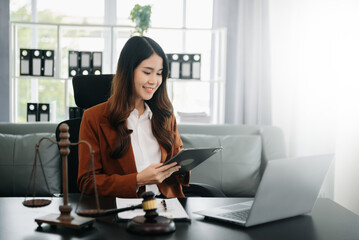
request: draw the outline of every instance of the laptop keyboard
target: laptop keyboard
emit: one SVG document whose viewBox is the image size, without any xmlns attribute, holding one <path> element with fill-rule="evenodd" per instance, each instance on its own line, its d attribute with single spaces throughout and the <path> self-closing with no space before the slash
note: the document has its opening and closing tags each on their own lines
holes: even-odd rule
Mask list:
<svg viewBox="0 0 359 240">
<path fill-rule="evenodd" d="M 222 214 L 218 214 L 219 216 L 235 220 L 244 221 L 246 221 L 248 217 L 250 210 L 250 209 L 246 210 L 243 210 L 231 212 L 223 213 Z"/>
</svg>

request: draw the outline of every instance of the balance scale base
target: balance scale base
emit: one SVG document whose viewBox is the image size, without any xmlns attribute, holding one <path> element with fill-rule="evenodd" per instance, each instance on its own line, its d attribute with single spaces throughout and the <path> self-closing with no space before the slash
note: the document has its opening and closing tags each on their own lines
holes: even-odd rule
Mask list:
<svg viewBox="0 0 359 240">
<path fill-rule="evenodd" d="M 43 223 L 49 224 L 52 226 L 61 226 L 68 227 L 76 229 L 80 229 L 84 228 L 88 226 L 89 228 L 92 227 L 93 223 L 95 222 L 95 218 L 90 218 L 78 216 L 70 216 L 73 218 L 70 220 L 60 220 L 59 218 L 60 214 L 50 214 L 40 218 L 36 218 L 35 221 L 41 229 L 42 222 Z"/>
</svg>

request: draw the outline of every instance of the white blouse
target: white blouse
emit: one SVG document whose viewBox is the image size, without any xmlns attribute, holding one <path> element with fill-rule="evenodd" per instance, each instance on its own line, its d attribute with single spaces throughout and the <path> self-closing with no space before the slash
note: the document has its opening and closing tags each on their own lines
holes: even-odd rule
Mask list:
<svg viewBox="0 0 359 240">
<path fill-rule="evenodd" d="M 151 124 L 152 112 L 147 104 L 145 102 L 145 111 L 139 118 L 137 109 L 133 110 L 127 120 L 127 128 L 133 130 L 131 136 L 131 142 L 133 150 L 137 172 L 140 172 L 146 168 L 151 164 L 160 163 L 161 157 L 161 151 L 160 146 L 153 134 Z M 160 192 L 156 184 L 145 185 L 146 191 L 153 191 L 155 195 L 159 195 Z"/>
</svg>

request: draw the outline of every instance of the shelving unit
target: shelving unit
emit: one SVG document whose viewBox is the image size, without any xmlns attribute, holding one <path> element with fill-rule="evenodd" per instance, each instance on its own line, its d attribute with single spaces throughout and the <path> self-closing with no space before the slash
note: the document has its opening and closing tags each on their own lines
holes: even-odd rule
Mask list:
<svg viewBox="0 0 359 240">
<path fill-rule="evenodd" d="M 130 36 L 133 30 L 133 26 L 105 25 L 86 25 L 52 24 L 21 22 L 11 22 L 10 57 L 10 65 L 11 107 L 12 111 L 11 116 L 13 122 L 26 122 L 26 102 L 51 102 L 56 101 L 56 123 L 68 118 L 68 108 L 75 105 L 73 97 L 71 80 L 68 76 L 68 50 L 89 51 L 103 51 L 103 74 L 113 74 L 116 70 L 117 63 L 122 47 Z M 176 112 L 198 113 L 202 112 L 209 116 L 206 119 L 202 118 L 192 119 L 192 122 L 224 123 L 224 115 L 225 64 L 226 54 L 226 29 L 199 29 L 177 28 L 150 28 L 145 35 L 154 39 L 162 46 L 166 53 L 201 53 L 201 79 L 168 79 L 168 91 Z M 19 76 L 19 48 L 55 49 L 55 72 L 54 77 Z M 186 121 L 179 116 L 179 122 Z"/>
</svg>

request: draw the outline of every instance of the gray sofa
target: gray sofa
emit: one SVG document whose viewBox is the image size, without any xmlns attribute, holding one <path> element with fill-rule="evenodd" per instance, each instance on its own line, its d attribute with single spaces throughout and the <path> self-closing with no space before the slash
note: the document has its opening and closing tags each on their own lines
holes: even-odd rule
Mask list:
<svg viewBox="0 0 359 240">
<path fill-rule="evenodd" d="M 197 187 L 211 190 L 211 193 L 218 192 L 217 196 L 240 197 L 249 197 L 254 196 L 261 178 L 262 173 L 267 161 L 274 159 L 286 157 L 284 139 L 282 131 L 278 127 L 264 126 L 224 125 L 205 125 L 179 124 L 178 128 L 185 148 L 194 147 L 222 146 L 223 150 L 216 154 L 193 170 L 191 177 L 191 187 Z M 36 123 L 28 124 L 0 123 L 0 149 L 1 153 L 0 162 L 0 196 L 25 196 L 28 188 L 35 152 L 35 145 L 41 137 L 48 137 L 55 140 L 55 131 L 57 124 L 53 123 Z M 42 141 L 40 149 L 41 157 L 51 193 L 59 193 L 61 189 L 61 164 L 57 146 L 52 144 L 48 141 Z M 37 167 L 36 196 L 49 195 L 40 167 Z M 30 188 L 28 195 L 32 195 L 32 188 Z"/>
<path fill-rule="evenodd" d="M 1 154 L 0 161 L 0 197 L 5 196 L 32 196 L 33 191 L 31 183 L 29 188 L 29 183 L 35 156 L 35 144 L 43 137 L 48 137 L 55 140 L 55 131 L 57 124 L 53 123 L 32 123 L 26 124 L 0 123 L 0 150 Z M 61 193 L 61 167 L 59 151 L 57 146 L 52 144 L 48 141 L 43 141 L 40 146 L 39 150 L 41 154 L 41 158 L 48 183 L 49 183 L 50 193 L 49 192 L 45 183 L 43 174 L 41 170 L 41 166 L 37 163 L 36 180 L 36 196 L 45 196 L 54 193 Z"/>
<path fill-rule="evenodd" d="M 253 197 L 256 191 L 266 164 L 269 160 L 283 158 L 286 156 L 285 149 L 285 145 L 283 132 L 279 128 L 270 126 L 225 125 L 179 125 L 178 128 L 185 148 L 190 147 L 222 146 L 223 150 L 210 158 L 192 170 L 191 179 L 191 183 L 199 183 L 212 186 L 224 193 L 228 197 Z"/>
</svg>

